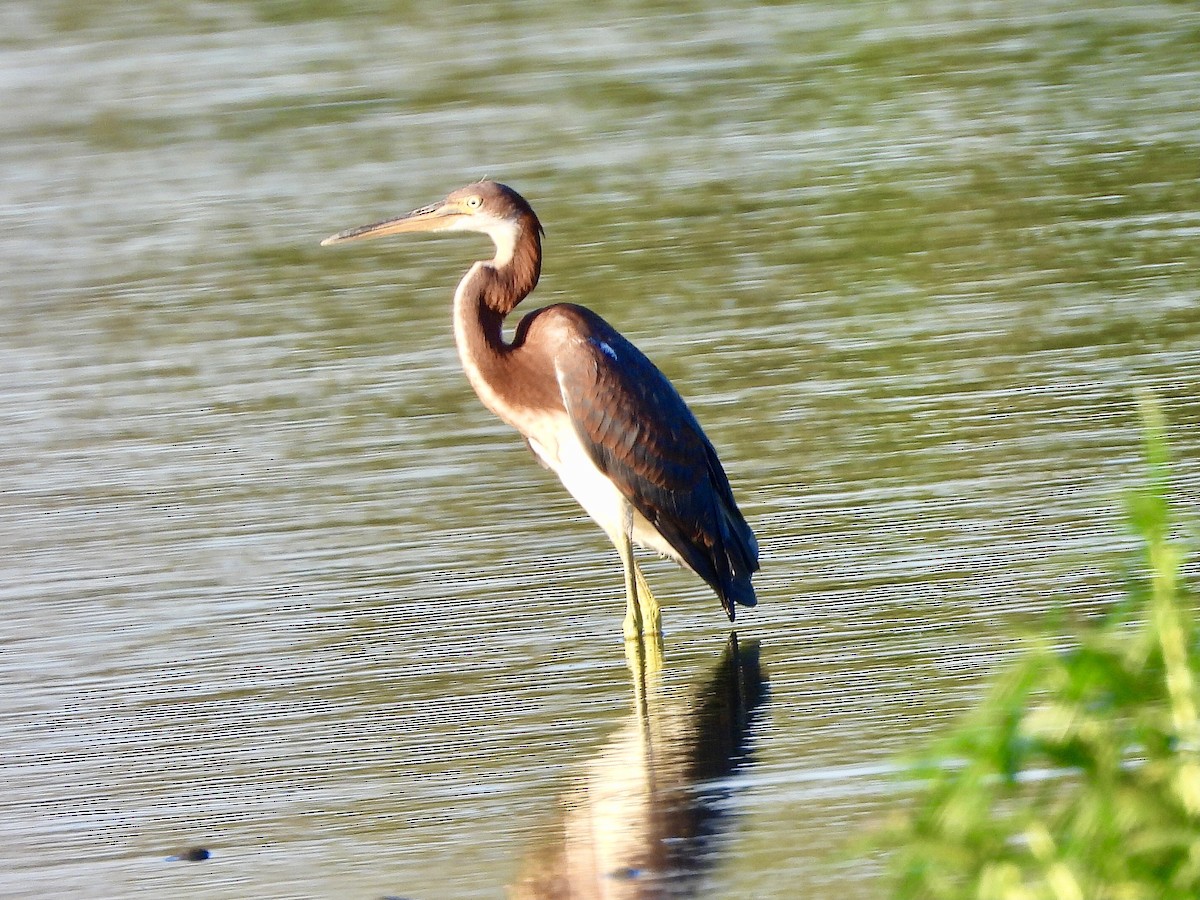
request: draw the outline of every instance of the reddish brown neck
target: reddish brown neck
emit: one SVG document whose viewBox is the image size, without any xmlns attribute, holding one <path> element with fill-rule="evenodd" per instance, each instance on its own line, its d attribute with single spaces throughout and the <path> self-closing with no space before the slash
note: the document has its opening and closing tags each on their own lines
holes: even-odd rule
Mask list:
<svg viewBox="0 0 1200 900">
<path fill-rule="evenodd" d="M 487 407 L 510 423 L 512 405 L 523 405 L 516 395 L 522 390 L 521 370 L 530 363 L 520 351 L 520 338 L 512 346 L 503 339 L 503 320 L 536 286 L 540 274 L 541 256 L 540 228 L 534 216 L 530 215 L 518 221 L 511 231 L 493 237 L 498 249 L 495 260 L 476 262 L 460 283 L 455 295 L 454 312 L 455 341 L 465 371 L 472 385 Z"/>
<path fill-rule="evenodd" d="M 529 216 L 521 219 L 510 236 L 504 234 L 503 238 L 511 237 L 511 254 L 505 254 L 507 240 L 497 240 L 497 256 L 490 263 L 477 267 L 471 289 L 473 293 L 477 292 L 483 304 L 502 318 L 506 316 L 536 287 L 540 274 L 542 252 L 539 225 L 535 217 Z"/>
</svg>

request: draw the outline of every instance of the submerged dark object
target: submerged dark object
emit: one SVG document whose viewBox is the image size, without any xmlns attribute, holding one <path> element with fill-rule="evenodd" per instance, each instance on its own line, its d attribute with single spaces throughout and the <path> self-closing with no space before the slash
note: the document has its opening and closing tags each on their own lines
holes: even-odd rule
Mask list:
<svg viewBox="0 0 1200 900">
<path fill-rule="evenodd" d="M 167 857 L 166 861 L 172 862 L 179 861 L 197 862 L 207 860 L 212 856 L 211 851 L 206 848 L 200 847 L 194 847 L 181 851 L 180 853 Z"/>
</svg>

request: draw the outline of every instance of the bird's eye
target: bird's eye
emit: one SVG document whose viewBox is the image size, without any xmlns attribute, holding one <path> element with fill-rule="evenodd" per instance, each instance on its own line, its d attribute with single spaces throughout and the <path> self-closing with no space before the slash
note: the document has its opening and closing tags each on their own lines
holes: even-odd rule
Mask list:
<svg viewBox="0 0 1200 900">
<path fill-rule="evenodd" d="M 466 199 L 466 204 L 469 208 L 476 209 L 480 207 L 482 202 L 481 198 L 478 196 L 472 196 Z"/>
</svg>

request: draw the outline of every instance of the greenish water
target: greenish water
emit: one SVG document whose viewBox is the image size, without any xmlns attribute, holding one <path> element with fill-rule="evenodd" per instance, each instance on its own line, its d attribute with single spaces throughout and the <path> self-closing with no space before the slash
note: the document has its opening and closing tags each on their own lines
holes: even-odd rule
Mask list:
<svg viewBox="0 0 1200 900">
<path fill-rule="evenodd" d="M 674 835 L 655 806 L 692 795 L 686 827 L 705 831 L 677 893 L 719 897 L 877 897 L 879 862 L 844 847 L 899 800 L 891 764 L 970 704 L 1017 634 L 1060 596 L 1086 614 L 1118 591 L 1118 497 L 1138 472 L 1134 389 L 1151 388 L 1167 407 L 1184 510 L 1200 500 L 1200 13 L 1187 3 L 477 4 L 460 8 L 362 3 L 31 4 L 0 2 L 0 598 L 1 893 L 8 896 L 498 897 L 568 851 L 599 854 L 577 824 L 602 784 L 638 802 L 590 820 L 628 823 L 614 858 Z M 759 606 L 738 619 L 769 683 L 734 733 L 706 745 L 705 707 L 728 681 L 727 622 L 706 589 L 666 564 L 647 567 L 664 605 L 668 663 L 659 683 L 635 694 L 620 644 L 623 592 L 615 553 L 515 437 L 481 408 L 456 365 L 448 301 L 464 268 L 488 251 L 482 239 L 387 241 L 334 251 L 317 245 L 330 232 L 418 206 L 484 174 L 510 183 L 531 200 L 547 227 L 545 274 L 531 305 L 567 298 L 596 308 L 673 377 L 720 450 L 763 551 Z M 604 881 L 612 896 L 660 896 L 664 884 L 631 865 Z M 203 863 L 163 861 L 189 845 L 213 850 Z"/>
</svg>

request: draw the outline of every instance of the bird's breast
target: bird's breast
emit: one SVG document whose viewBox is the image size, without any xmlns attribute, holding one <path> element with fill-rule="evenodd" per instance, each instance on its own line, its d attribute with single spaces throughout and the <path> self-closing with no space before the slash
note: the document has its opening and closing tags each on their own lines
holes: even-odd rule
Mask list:
<svg viewBox="0 0 1200 900">
<path fill-rule="evenodd" d="M 572 424 L 564 412 L 556 412 L 552 413 L 533 410 L 513 410 L 512 418 L 501 416 L 507 423 L 525 436 L 534 452 L 545 465 L 556 472 L 563 462 L 565 455 L 563 451 L 572 443 L 579 443 Z"/>
</svg>

